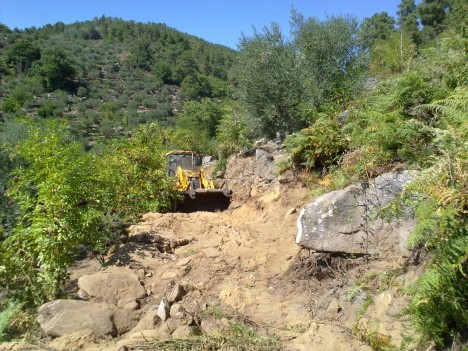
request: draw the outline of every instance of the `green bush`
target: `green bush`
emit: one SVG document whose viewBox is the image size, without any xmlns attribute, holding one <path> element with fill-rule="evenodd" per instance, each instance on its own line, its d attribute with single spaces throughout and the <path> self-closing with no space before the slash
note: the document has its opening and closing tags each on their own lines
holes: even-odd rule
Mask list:
<svg viewBox="0 0 468 351">
<path fill-rule="evenodd" d="M 11 97 L 4 99 L 0 106 L 1 110 L 5 113 L 14 113 L 20 110 L 21 106 L 19 102 L 13 98 Z"/>
<path fill-rule="evenodd" d="M 347 143 L 342 134 L 340 124 L 335 120 L 331 118 L 321 117 L 310 127 L 302 130 L 298 133 L 293 134 L 285 140 L 285 145 L 288 151 L 294 165 L 310 169 L 316 168 L 321 169 L 332 165 L 337 162 L 337 157 L 341 155 L 347 147 Z"/>
<path fill-rule="evenodd" d="M 85 97 L 86 96 L 88 91 L 86 87 L 80 86 L 79 88 L 78 86 L 77 92 L 77 96 L 81 97 Z"/>
<path fill-rule="evenodd" d="M 70 140 L 65 126 L 56 120 L 48 120 L 42 125 L 35 125 L 31 122 L 26 122 L 29 127 L 28 137 L 11 150 L 11 155 L 18 165 L 11 174 L 7 195 L 19 209 L 18 220 L 8 236 L 0 244 L 0 278 L 4 291 L 20 300 L 36 306 L 55 298 L 62 292 L 67 279 L 67 268 L 73 262 L 80 246 L 97 253 L 103 252 L 109 244 L 119 239 L 119 227 L 135 219 L 142 213 L 168 209 L 171 202 L 171 180 L 166 177 L 164 150 L 159 129 L 152 125 L 136 130 L 132 138 L 113 142 L 103 149 L 100 156 L 84 153 L 81 145 Z"/>
<path fill-rule="evenodd" d="M 58 103 L 59 102 L 46 100 L 41 105 L 38 109 L 37 112 L 38 115 L 43 118 L 52 117 L 60 117 L 63 113 L 63 107 Z"/>
<path fill-rule="evenodd" d="M 4 299 L 0 301 L 0 343 L 5 342 L 10 340 L 14 337 L 22 334 L 28 331 L 31 326 L 32 322 L 32 316 L 27 314 L 23 310 L 24 305 L 15 301 L 11 299 Z"/>
<path fill-rule="evenodd" d="M 243 112 L 238 104 L 234 102 L 228 101 L 223 104 L 222 109 L 222 116 L 217 127 L 217 133 L 216 137 L 219 144 L 218 146 L 219 156 L 225 158 L 248 147 L 251 143 L 248 134 Z"/>
</svg>

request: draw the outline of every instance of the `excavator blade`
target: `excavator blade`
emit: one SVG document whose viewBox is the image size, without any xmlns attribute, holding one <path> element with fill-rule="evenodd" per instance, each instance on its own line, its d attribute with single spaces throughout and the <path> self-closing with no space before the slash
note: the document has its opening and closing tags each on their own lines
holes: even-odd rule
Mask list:
<svg viewBox="0 0 468 351">
<path fill-rule="evenodd" d="M 199 211 L 220 211 L 225 210 L 229 207 L 231 199 L 231 192 L 226 190 L 218 189 L 198 189 L 194 191 L 188 191 L 183 193 L 183 199 L 178 201 L 177 202 L 175 211 L 187 213 Z"/>
</svg>

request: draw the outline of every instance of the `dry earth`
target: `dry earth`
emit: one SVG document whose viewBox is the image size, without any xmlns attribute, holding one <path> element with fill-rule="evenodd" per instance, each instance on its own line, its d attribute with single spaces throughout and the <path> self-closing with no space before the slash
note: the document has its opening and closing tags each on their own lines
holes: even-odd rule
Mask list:
<svg viewBox="0 0 468 351">
<path fill-rule="evenodd" d="M 310 201 L 310 190 L 296 177 L 279 181 L 274 172 L 266 178 L 264 167 L 257 166 L 262 155 L 256 157 L 231 160 L 229 173 L 236 196 L 230 210 L 216 213 L 200 212 L 187 214 L 177 213 L 160 214 L 150 213 L 144 215 L 141 222 L 129 228 L 129 241 L 107 257 L 109 264 L 103 269 L 95 259 L 86 259 L 78 262 L 70 271 L 70 296 L 86 298 L 94 302 L 106 302 L 115 304 L 124 297 L 118 287 L 98 287 L 99 292 L 86 296 L 78 291 L 78 278 L 98 272 L 132 274 L 136 275 L 147 293 L 138 299 L 138 308 L 128 314 L 130 329 L 164 297 L 169 297 L 177 284 L 185 289 L 180 303 L 198 325 L 209 312 L 225 324 L 234 318 L 242 318 L 263 333 L 279 335 L 284 350 L 372 350 L 369 344 L 373 342 L 410 349 L 412 332 L 405 317 L 399 315 L 407 302 L 402 287 L 414 279 L 420 266 L 412 265 L 414 257 L 388 261 L 383 258 L 349 258 L 320 255 L 302 250 L 295 244 L 296 222 L 300 208 Z M 39 344 L 9 343 L 0 346 L 1 350 L 118 350 L 123 344 L 132 349 L 129 334 L 122 333 L 115 338 L 100 338 L 88 331 L 79 331 Z M 281 153 L 272 151 L 275 161 L 281 158 Z M 263 164 L 271 168 L 273 164 L 271 157 Z"/>
</svg>

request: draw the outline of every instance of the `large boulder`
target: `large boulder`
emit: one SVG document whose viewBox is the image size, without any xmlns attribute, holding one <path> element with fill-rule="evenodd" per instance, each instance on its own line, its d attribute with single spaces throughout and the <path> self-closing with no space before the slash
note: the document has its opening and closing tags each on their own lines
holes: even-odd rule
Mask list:
<svg viewBox="0 0 468 351">
<path fill-rule="evenodd" d="M 40 307 L 38 317 L 38 321 L 45 335 L 51 337 L 58 337 L 66 334 L 70 334 L 82 330 L 90 330 L 94 335 L 99 336 L 109 335 L 116 336 L 118 331 L 113 322 L 114 314 L 112 306 L 105 304 L 100 304 L 77 300 L 65 300 L 61 299 L 47 303 Z"/>
<path fill-rule="evenodd" d="M 398 256 L 407 254 L 406 243 L 408 235 L 414 226 L 414 220 L 411 209 L 407 209 L 401 219 L 394 219 L 389 222 L 375 216 L 378 211 L 395 199 L 415 177 L 415 171 L 405 171 L 397 173 L 388 173 L 381 175 L 367 183 L 352 185 L 344 189 L 331 192 L 321 196 L 303 208 L 300 214 L 297 224 L 298 230 L 295 243 L 305 248 L 320 252 L 344 253 L 353 254 L 388 254 Z"/>
<path fill-rule="evenodd" d="M 141 284 L 137 276 L 129 270 L 124 270 L 120 272 L 109 272 L 103 271 L 88 275 L 83 276 L 78 279 L 78 285 L 81 291 L 81 296 L 87 296 L 103 302 L 116 305 L 118 301 L 127 298 L 140 299 L 146 296 L 146 290 Z"/>
</svg>

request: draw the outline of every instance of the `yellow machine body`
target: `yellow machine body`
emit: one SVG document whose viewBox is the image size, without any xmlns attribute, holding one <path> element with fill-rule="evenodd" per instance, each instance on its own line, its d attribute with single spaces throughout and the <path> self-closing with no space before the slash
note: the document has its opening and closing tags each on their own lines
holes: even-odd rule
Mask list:
<svg viewBox="0 0 468 351">
<path fill-rule="evenodd" d="M 216 188 L 212 179 L 206 173 L 202 166 L 202 155 L 196 153 L 192 151 L 176 150 L 166 154 L 168 174 L 175 179 L 174 189 L 180 193 L 182 199 L 177 202 L 174 209 L 181 212 L 206 211 L 223 210 L 228 208 L 232 193 L 228 186 L 228 181 L 223 181 L 220 187 Z"/>
</svg>

